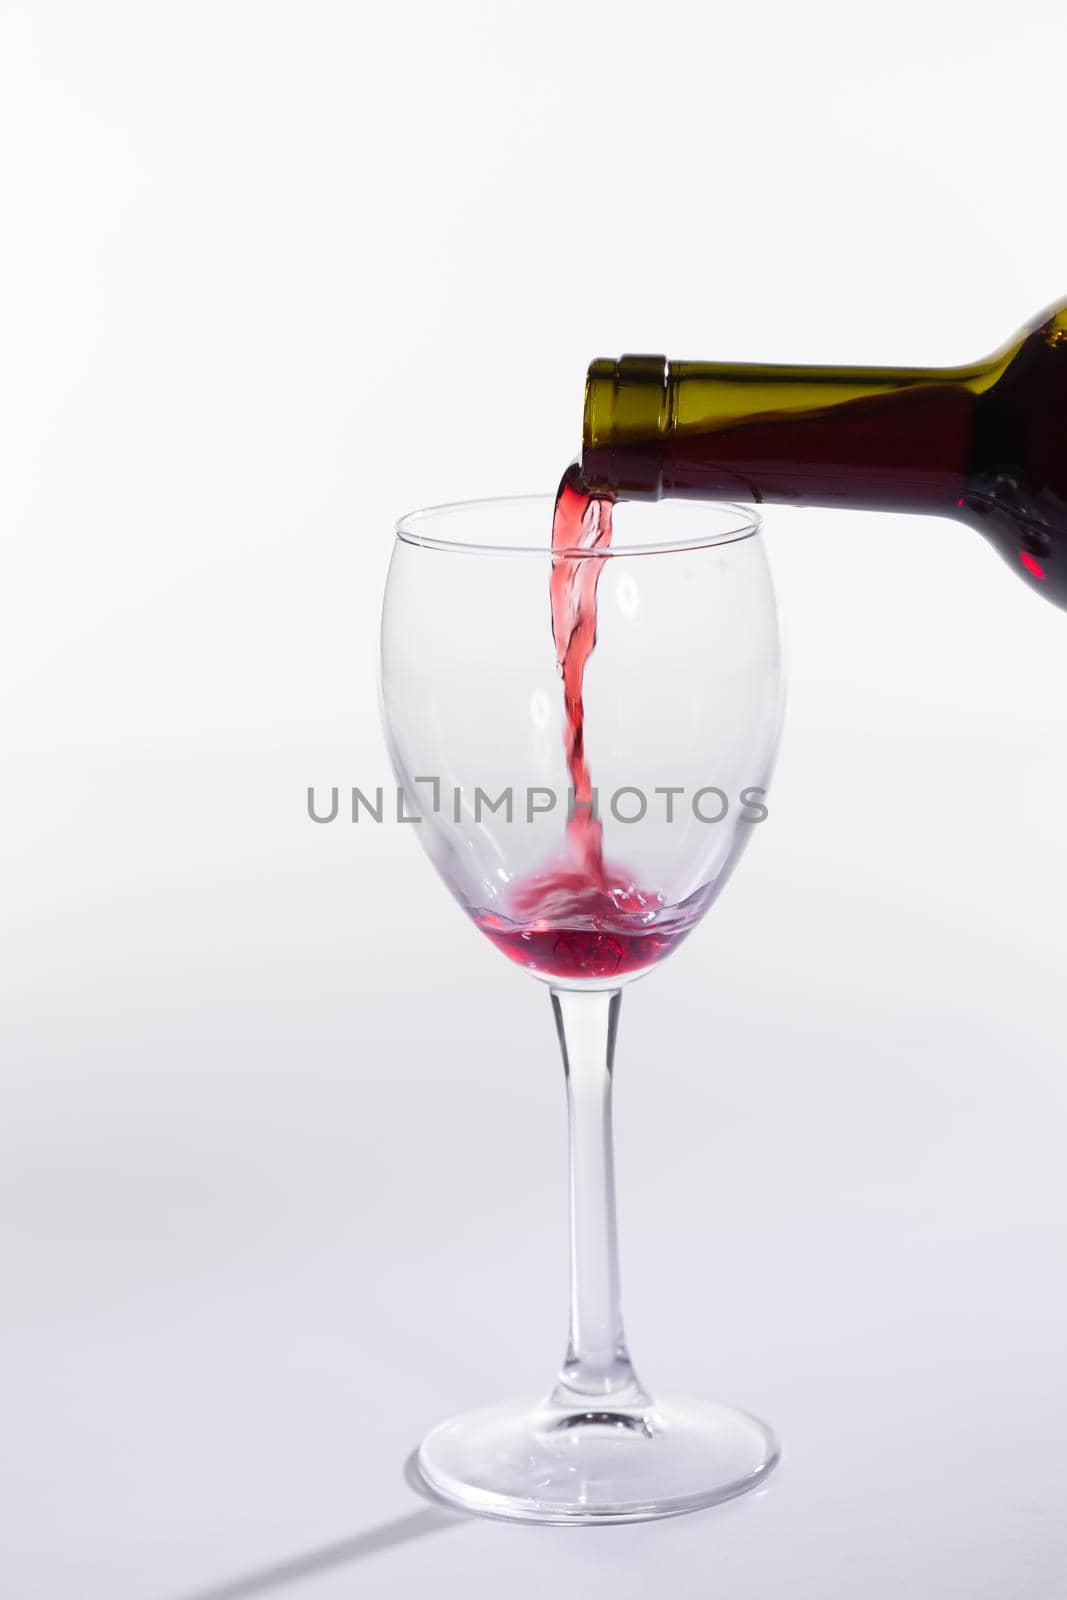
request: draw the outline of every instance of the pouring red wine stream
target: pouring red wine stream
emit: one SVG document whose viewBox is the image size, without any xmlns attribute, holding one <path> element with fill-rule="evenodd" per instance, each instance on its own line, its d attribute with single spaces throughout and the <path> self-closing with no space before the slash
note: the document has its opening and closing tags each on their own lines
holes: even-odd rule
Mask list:
<svg viewBox="0 0 1067 1600">
<path fill-rule="evenodd" d="M 661 896 L 636 884 L 623 865 L 604 860 L 602 825 L 595 810 L 595 791 L 586 744 L 585 672 L 597 640 L 597 590 L 612 537 L 612 495 L 588 492 L 575 462 L 563 476 L 556 498 L 552 529 L 551 619 L 565 710 L 564 746 L 571 791 L 565 856 L 544 870 L 512 883 L 507 896 L 507 917 L 483 912 L 478 924 L 505 954 L 531 970 L 563 979 L 615 978 L 648 966 L 674 949 L 696 920 L 686 908 L 668 908 Z"/>
</svg>

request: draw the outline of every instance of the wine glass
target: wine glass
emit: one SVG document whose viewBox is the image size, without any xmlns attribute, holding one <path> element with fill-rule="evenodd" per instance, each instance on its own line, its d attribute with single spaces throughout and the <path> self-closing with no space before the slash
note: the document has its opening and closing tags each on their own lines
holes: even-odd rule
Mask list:
<svg viewBox="0 0 1067 1600">
<path fill-rule="evenodd" d="M 563 1055 L 569 1111 L 571 1230 L 571 1333 L 559 1377 L 548 1396 L 493 1405 L 442 1423 L 423 1440 L 418 1459 L 422 1477 L 439 1498 L 484 1516 L 548 1523 L 622 1522 L 676 1514 L 739 1494 L 763 1479 L 778 1458 L 775 1436 L 758 1418 L 713 1402 L 646 1393 L 629 1358 L 620 1312 L 611 1127 L 612 1062 L 622 988 L 676 949 L 711 905 L 761 820 L 782 722 L 783 670 L 776 606 L 757 515 L 734 505 L 620 503 L 610 547 L 551 551 L 552 500 L 528 497 L 443 506 L 413 513 L 398 522 L 383 611 L 381 685 L 386 737 L 407 810 L 422 819 L 414 830 L 458 903 L 501 951 L 549 986 Z M 580 756 L 590 783 L 574 782 L 574 725 L 567 720 L 549 609 L 550 581 L 596 595 L 595 646 L 585 668 Z"/>
</svg>

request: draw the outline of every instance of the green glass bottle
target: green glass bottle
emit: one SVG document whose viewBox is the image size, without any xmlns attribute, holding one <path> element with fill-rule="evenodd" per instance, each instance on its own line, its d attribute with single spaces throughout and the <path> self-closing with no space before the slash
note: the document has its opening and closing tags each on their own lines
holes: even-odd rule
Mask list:
<svg viewBox="0 0 1067 1600">
<path fill-rule="evenodd" d="M 625 498 L 685 497 L 873 509 L 954 517 L 981 531 L 1024 580 L 1061 606 L 1067 607 L 1067 300 L 1038 316 L 994 355 L 970 365 L 950 368 L 843 368 L 669 361 L 656 355 L 594 360 L 586 381 L 581 476 L 590 491 Z"/>
</svg>

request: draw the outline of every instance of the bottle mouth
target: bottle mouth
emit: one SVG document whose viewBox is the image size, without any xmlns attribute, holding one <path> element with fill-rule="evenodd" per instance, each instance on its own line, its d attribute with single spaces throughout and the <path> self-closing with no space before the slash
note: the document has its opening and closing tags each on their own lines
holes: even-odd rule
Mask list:
<svg viewBox="0 0 1067 1600">
<path fill-rule="evenodd" d="M 660 499 L 662 492 L 662 439 L 670 428 L 670 364 L 663 355 L 626 355 L 619 359 L 599 358 L 592 362 L 587 373 L 584 403 L 581 472 L 584 483 L 593 491 L 632 499 Z"/>
</svg>

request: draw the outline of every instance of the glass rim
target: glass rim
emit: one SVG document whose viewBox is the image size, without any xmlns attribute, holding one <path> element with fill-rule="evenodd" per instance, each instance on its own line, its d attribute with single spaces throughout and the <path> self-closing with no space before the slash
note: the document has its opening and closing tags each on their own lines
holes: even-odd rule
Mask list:
<svg viewBox="0 0 1067 1600">
<path fill-rule="evenodd" d="M 710 528 L 688 538 L 666 537 L 662 539 L 596 549 L 573 547 L 555 550 L 547 543 L 555 497 L 544 493 L 488 497 L 436 504 L 407 512 L 395 521 L 394 530 L 397 539 L 412 546 L 447 552 L 568 558 L 602 559 L 672 553 L 736 543 L 759 534 L 762 528 L 762 518 L 756 509 L 725 501 L 701 502 L 699 506 L 710 522 L 717 515 L 732 514 L 731 525 L 718 531 Z M 545 506 L 546 542 L 535 545 L 503 544 L 488 540 L 444 537 L 422 532 L 422 524 L 468 512 L 483 511 L 492 507 L 529 507 L 536 504 Z"/>
</svg>

